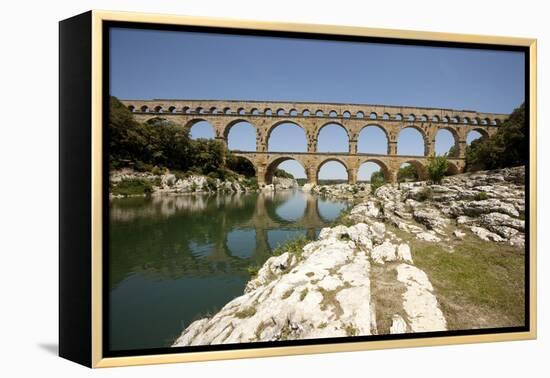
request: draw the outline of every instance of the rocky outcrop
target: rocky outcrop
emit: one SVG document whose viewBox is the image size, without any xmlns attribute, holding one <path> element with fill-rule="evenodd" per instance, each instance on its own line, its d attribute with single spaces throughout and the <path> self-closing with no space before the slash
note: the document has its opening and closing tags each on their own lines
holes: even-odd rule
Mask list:
<svg viewBox="0 0 550 378">
<path fill-rule="evenodd" d="M 133 180 L 137 179 L 149 182 L 152 186 L 152 195 L 161 194 L 177 194 L 200 193 L 213 193 L 217 192 L 232 193 L 240 193 L 250 191 L 255 189 L 248 185 L 246 180 L 242 178 L 235 180 L 228 180 L 224 181 L 201 175 L 192 174 L 185 177 L 179 177 L 174 174 L 169 172 L 156 174 L 151 172 L 138 172 L 131 169 L 121 169 L 110 173 L 110 183 L 115 186 L 125 180 Z"/>
<path fill-rule="evenodd" d="M 385 185 L 377 189 L 374 195 L 351 211 L 350 218 L 356 221 L 377 219 L 386 222 L 414 235 L 416 239 L 432 242 L 448 241 L 450 236 L 463 239 L 469 231 L 484 241 L 505 242 L 515 246 L 522 246 L 525 242 L 525 222 L 523 218 L 525 211 L 524 166 L 498 170 L 461 174 L 445 178 L 440 185 L 430 185 L 425 182 L 417 182 Z"/>
<path fill-rule="evenodd" d="M 254 279 L 248 282 L 243 295 L 231 301 L 212 317 L 197 320 L 187 327 L 173 345 L 178 346 L 335 337 L 377 334 L 387 332 L 397 333 L 446 330 L 446 324 L 431 285 L 425 273 L 412 265 L 411 248 L 405 243 L 397 244 L 396 238 L 386 231 L 383 224 L 375 222 L 370 224 L 361 223 L 348 227 L 342 225 L 321 230 L 318 240 L 308 244 L 299 252 L 287 252 L 267 260 Z M 373 265 L 393 273 L 394 280 L 392 284 L 404 287 L 401 315 L 390 313 L 387 317 L 395 319 L 390 330 L 378 329 L 375 313 L 375 301 L 371 290 L 373 278 L 371 272 Z"/>
<path fill-rule="evenodd" d="M 292 178 L 291 178 L 274 177 L 272 181 L 273 181 L 273 185 L 275 189 L 276 190 L 295 189 L 299 187 L 298 183 L 297 183 L 296 179 Z"/>
</svg>

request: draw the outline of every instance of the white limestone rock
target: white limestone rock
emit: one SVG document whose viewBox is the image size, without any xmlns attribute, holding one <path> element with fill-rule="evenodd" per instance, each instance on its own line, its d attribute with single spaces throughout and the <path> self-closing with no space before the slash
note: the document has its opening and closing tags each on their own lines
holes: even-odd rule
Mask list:
<svg viewBox="0 0 550 378">
<path fill-rule="evenodd" d="M 375 263 L 379 264 L 383 264 L 386 262 L 394 261 L 397 259 L 396 250 L 396 246 L 388 241 L 384 241 L 383 243 L 374 247 L 371 253 L 371 257 Z"/>
<path fill-rule="evenodd" d="M 398 246 L 397 251 L 397 259 L 408 263 L 413 263 L 410 246 L 407 244 L 403 243 Z"/>
<path fill-rule="evenodd" d="M 471 226 L 471 231 L 481 239 L 487 241 L 501 242 L 505 240 L 502 237 L 495 233 L 491 232 L 488 230 L 484 228 L 476 226 Z"/>
<path fill-rule="evenodd" d="M 392 318 L 392 324 L 390 328 L 390 334 L 402 334 L 407 333 L 407 325 L 405 321 L 401 316 L 396 314 Z"/>
<path fill-rule="evenodd" d="M 433 292 L 433 288 L 425 272 L 411 265 L 402 263 L 396 267 L 397 273 L 397 279 L 405 285 L 406 290 L 403 296 L 404 300 L 403 307 L 407 315 L 409 325 L 412 332 L 420 332 L 443 331 L 447 329 L 446 321 L 440 308 L 437 300 Z"/>
</svg>

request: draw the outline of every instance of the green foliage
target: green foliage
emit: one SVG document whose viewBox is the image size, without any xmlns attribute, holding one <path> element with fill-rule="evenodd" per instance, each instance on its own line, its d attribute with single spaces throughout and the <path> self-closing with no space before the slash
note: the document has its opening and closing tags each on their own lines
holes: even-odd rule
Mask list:
<svg viewBox="0 0 550 378">
<path fill-rule="evenodd" d="M 286 178 L 294 179 L 294 176 L 290 173 L 282 169 L 277 168 L 274 173 L 274 175 L 275 177 Z"/>
<path fill-rule="evenodd" d="M 441 156 L 433 156 L 429 157 L 428 162 L 427 170 L 429 179 L 435 183 L 440 183 L 442 179 L 447 171 L 449 166 L 448 164 L 447 155 Z"/>
<path fill-rule="evenodd" d="M 410 164 L 403 167 L 399 168 L 397 175 L 397 181 L 399 182 L 412 181 L 418 181 L 419 177 L 416 168 L 412 165 Z"/>
<path fill-rule="evenodd" d="M 247 267 L 247 271 L 251 278 L 252 278 L 256 277 L 261 267 L 258 265 L 251 265 Z"/>
<path fill-rule="evenodd" d="M 150 171 L 164 169 L 162 167 L 185 172 L 189 171 L 201 174 L 216 172 L 220 175 L 226 175 L 225 157 L 227 153 L 224 145 L 217 141 L 204 139 L 194 140 L 190 138 L 188 130 L 165 119 L 158 117 L 153 118 L 144 123 L 137 122 L 127 108 L 114 97 L 110 97 L 109 126 L 109 142 L 110 164 L 113 168 L 129 166 L 139 171 Z"/>
<path fill-rule="evenodd" d="M 290 254 L 294 254 L 298 257 L 300 257 L 303 251 L 303 247 L 311 241 L 304 236 L 300 236 L 277 246 L 273 251 L 273 255 L 277 256 L 287 252 Z"/>
<path fill-rule="evenodd" d="M 488 138 L 482 138 L 475 140 L 466 149 L 466 170 L 471 171 L 495 169 L 514 166 L 526 165 L 528 157 L 528 131 L 525 116 L 525 104 L 522 105 L 513 111 L 509 118 L 500 125 L 496 134 Z"/>
<path fill-rule="evenodd" d="M 149 181 L 142 179 L 125 179 L 117 183 L 112 185 L 110 192 L 114 195 L 130 196 L 135 195 L 146 195 L 152 193 L 152 185 Z"/>
<path fill-rule="evenodd" d="M 488 199 L 488 196 L 486 192 L 482 191 L 480 192 L 479 192 L 475 195 L 474 200 L 479 201 Z"/>
<path fill-rule="evenodd" d="M 371 193 L 374 194 L 376 190 L 380 187 L 385 184 L 385 179 L 383 173 L 380 171 L 376 171 L 371 175 L 370 180 L 370 185 Z"/>
<path fill-rule="evenodd" d="M 230 153 L 229 152 L 226 160 L 226 164 L 227 168 L 235 172 L 243 175 L 248 178 L 249 177 L 255 177 L 255 171 L 254 167 L 251 162 L 247 159 L 242 157 L 236 156 Z"/>
</svg>

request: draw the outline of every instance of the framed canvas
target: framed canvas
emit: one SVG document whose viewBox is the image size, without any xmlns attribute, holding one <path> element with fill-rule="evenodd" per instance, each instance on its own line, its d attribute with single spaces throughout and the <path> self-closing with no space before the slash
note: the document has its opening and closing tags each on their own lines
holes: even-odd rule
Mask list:
<svg viewBox="0 0 550 378">
<path fill-rule="evenodd" d="M 59 355 L 88 367 L 100 367 L 450 344 L 531 339 L 536 338 L 536 40 L 532 39 L 319 25 L 275 23 L 162 15 L 91 11 L 60 22 L 60 293 Z"/>
</svg>

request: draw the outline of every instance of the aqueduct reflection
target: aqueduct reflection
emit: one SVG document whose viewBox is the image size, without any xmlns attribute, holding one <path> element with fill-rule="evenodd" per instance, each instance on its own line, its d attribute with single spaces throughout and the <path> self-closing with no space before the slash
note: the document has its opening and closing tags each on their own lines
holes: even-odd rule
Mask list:
<svg viewBox="0 0 550 378">
<path fill-rule="evenodd" d="M 201 271 L 205 273 L 222 270 L 242 270 L 255 262 L 261 263 L 269 257 L 277 245 L 294 236 L 301 235 L 313 239 L 319 231 L 335 218 L 347 204 L 342 201 L 330 202 L 314 195 L 300 191 L 287 190 L 267 193 L 220 195 L 196 195 L 162 196 L 147 198 L 132 198 L 110 201 L 110 222 L 117 227 L 116 233 L 130 231 L 134 237 L 125 239 L 122 235 L 126 247 L 133 252 L 126 255 L 112 256 L 115 260 L 113 266 L 130 264 L 153 274 L 175 277 L 192 272 Z M 164 244 L 165 264 L 159 262 L 158 258 L 151 258 L 148 246 L 155 242 Z M 123 279 L 114 274 L 113 285 Z M 297 207 L 302 214 L 296 214 Z"/>
</svg>

